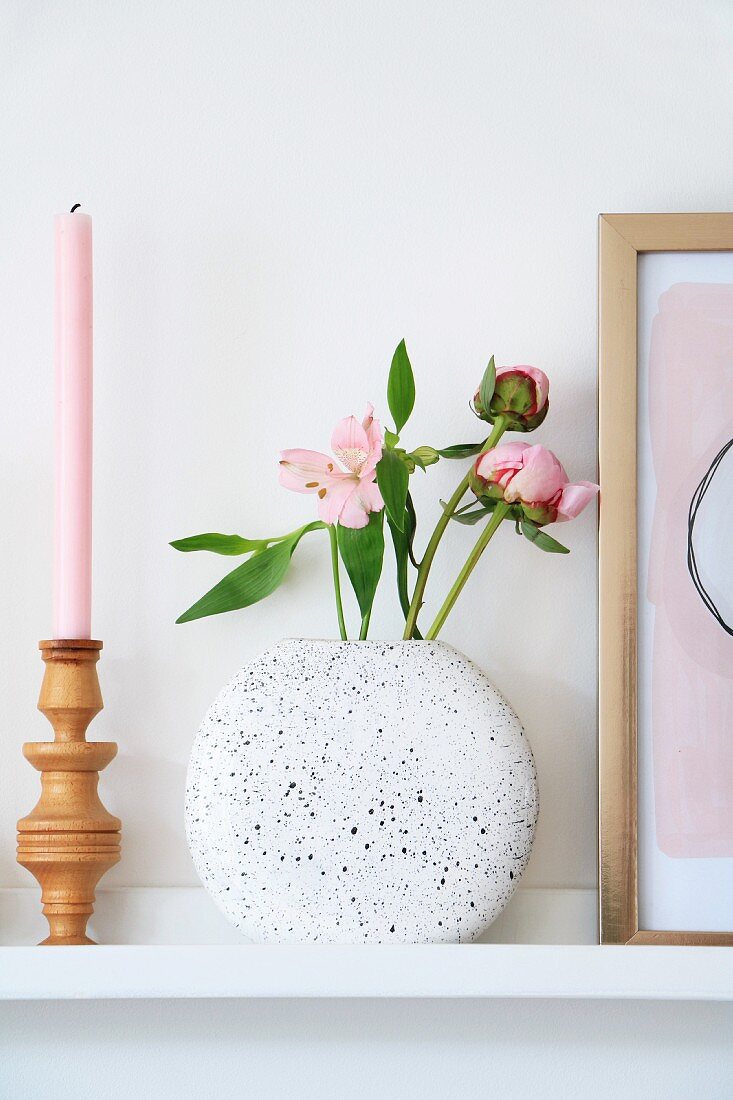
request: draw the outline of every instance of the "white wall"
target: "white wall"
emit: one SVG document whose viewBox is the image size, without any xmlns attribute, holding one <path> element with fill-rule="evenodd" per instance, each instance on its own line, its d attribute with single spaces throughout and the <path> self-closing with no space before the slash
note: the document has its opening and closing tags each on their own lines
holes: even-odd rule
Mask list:
<svg viewBox="0 0 733 1100">
<path fill-rule="evenodd" d="M 460 1100 L 463 1096 L 483 1100 L 618 1100 L 619 1096 L 633 1100 L 728 1100 L 731 1094 L 730 1059 L 725 1057 L 723 1037 L 730 1041 L 731 1015 L 728 1004 L 666 1005 L 590 1002 L 365 1001 L 199 1002 L 72 1003 L 0 1008 L 0 1033 L 13 1053 L 14 1068 L 0 1066 L 0 1094 L 11 1100 L 118 1100 L 131 1097 L 139 1100 L 303 1100 Z"/>
<path fill-rule="evenodd" d="M 383 410 L 385 377 L 393 346 L 405 335 L 418 377 L 418 404 L 409 441 L 444 444 L 476 434 L 466 403 L 488 358 L 541 365 L 552 378 L 552 413 L 537 438 L 558 451 L 573 476 L 592 479 L 595 471 L 595 219 L 599 210 L 713 210 L 730 208 L 733 14 L 726 0 L 512 3 L 271 3 L 36 3 L 2 0 L 0 47 L 0 318 L 5 386 L 0 416 L 4 537 L 0 542 L 5 681 L 0 719 L 0 886 L 28 883 L 14 861 L 13 824 L 35 801 L 38 779 L 19 754 L 22 740 L 47 736 L 34 707 L 41 671 L 35 644 L 50 632 L 52 476 L 51 215 L 80 201 L 95 218 L 96 367 L 95 634 L 106 642 L 100 671 L 107 705 L 94 734 L 119 740 L 121 753 L 104 780 L 107 803 L 125 822 L 125 857 L 107 884 L 188 884 L 196 881 L 183 836 L 181 806 L 186 758 L 199 719 L 218 689 L 241 663 L 280 636 L 334 632 L 324 548 L 304 547 L 286 589 L 251 611 L 175 628 L 173 618 L 223 572 L 219 560 L 176 556 L 167 540 L 210 528 L 251 534 L 287 529 L 311 515 L 312 502 L 277 488 L 275 459 L 280 446 L 325 447 L 333 422 L 371 399 Z M 574 552 L 569 560 L 542 555 L 504 535 L 472 583 L 445 634 L 488 670 L 523 717 L 538 760 L 543 810 L 528 886 L 592 886 L 595 881 L 595 533 L 590 513 L 562 532 Z M 310 1094 L 285 1057 L 290 1041 L 274 1010 L 252 1029 L 253 1009 L 218 1007 L 227 1058 L 245 1072 L 248 1059 L 270 1061 L 294 1096 Z M 138 1027 L 157 1021 L 161 1053 L 175 1054 L 181 1033 L 194 1043 L 193 1008 L 181 1006 L 160 1012 L 129 1006 L 88 1013 L 101 1045 L 79 1044 L 79 1067 L 112 1057 L 101 1036 L 130 1048 Z M 640 1006 L 631 1017 L 609 1008 L 615 1031 L 584 1058 L 632 1057 L 667 1074 L 667 1048 L 659 1041 L 640 1052 L 637 1035 L 653 1038 L 684 1010 Z M 423 1006 L 392 1092 L 409 1096 L 411 1079 L 439 1081 L 446 1047 L 429 1039 L 444 1028 L 448 1008 Z M 723 1009 L 689 1008 L 690 1041 L 676 1046 L 675 1065 L 705 1058 L 704 1074 L 720 1073 Z M 481 1012 L 489 1030 L 506 1017 L 520 1021 L 536 1067 L 557 1065 L 549 1034 L 557 1008 Z M 446 1031 L 461 1086 L 491 1089 L 483 1030 Z M 327 1049 L 338 1081 L 354 1056 L 350 1042 L 335 1043 L 338 1012 L 323 1008 L 299 1024 L 299 1048 Z M 394 1005 L 357 1062 L 360 1076 L 397 1063 L 396 1045 L 413 1009 Z M 0 1073 L 20 1073 L 14 1095 L 36 1095 L 42 1039 L 28 1028 L 11 1032 L 12 1058 Z M 567 1007 L 559 1039 L 570 1056 L 588 1036 L 582 1013 Z M 466 532 L 456 530 L 434 577 L 439 591 L 465 551 Z M 419 496 L 424 507 L 448 490 L 457 472 L 442 466 L 431 471 Z M 385 593 L 374 619 L 376 636 L 394 633 L 399 623 Z M 28 1007 L 16 1018 L 54 1025 L 68 1010 Z"/>
</svg>

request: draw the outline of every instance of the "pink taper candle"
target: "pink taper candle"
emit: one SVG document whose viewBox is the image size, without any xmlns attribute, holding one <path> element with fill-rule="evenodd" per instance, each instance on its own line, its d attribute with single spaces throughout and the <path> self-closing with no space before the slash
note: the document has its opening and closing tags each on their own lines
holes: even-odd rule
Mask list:
<svg viewBox="0 0 733 1100">
<path fill-rule="evenodd" d="M 86 213 L 75 212 L 55 217 L 55 363 L 56 385 L 55 522 L 54 570 L 54 637 L 58 639 L 87 639 L 91 638 L 92 418 L 92 221 Z"/>
</svg>

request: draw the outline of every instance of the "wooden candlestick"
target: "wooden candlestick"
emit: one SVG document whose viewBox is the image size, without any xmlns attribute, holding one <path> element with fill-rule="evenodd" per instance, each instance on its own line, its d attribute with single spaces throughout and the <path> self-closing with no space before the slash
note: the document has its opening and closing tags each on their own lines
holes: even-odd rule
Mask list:
<svg viewBox="0 0 733 1100">
<path fill-rule="evenodd" d="M 38 643 L 46 666 L 38 706 L 50 721 L 56 734 L 53 742 L 25 743 L 22 753 L 41 774 L 42 793 L 34 811 L 18 822 L 18 862 L 29 870 L 41 884 L 43 909 L 51 931 L 43 945 L 71 945 L 95 943 L 86 936 L 86 926 L 93 909 L 96 886 L 104 873 L 120 859 L 120 820 L 105 809 L 97 794 L 99 772 L 116 756 L 117 744 L 109 742 L 86 742 L 85 735 L 89 723 L 103 707 L 96 666 L 102 642 L 89 640 L 55 640 Z"/>
</svg>

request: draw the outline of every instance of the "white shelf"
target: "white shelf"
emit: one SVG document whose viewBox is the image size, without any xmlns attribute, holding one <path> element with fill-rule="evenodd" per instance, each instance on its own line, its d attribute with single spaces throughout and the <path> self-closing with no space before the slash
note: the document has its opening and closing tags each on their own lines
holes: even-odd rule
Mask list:
<svg viewBox="0 0 733 1100">
<path fill-rule="evenodd" d="M 457 946 L 263 946 L 246 944 L 201 888 L 119 887 L 99 890 L 90 934 L 106 946 L 59 948 L 31 947 L 47 933 L 36 888 L 0 889 L 0 972 L 0 999 L 241 998 L 366 997 L 575 998 L 733 1000 L 733 950 L 728 948 L 596 947 L 596 898 L 593 890 L 519 889 L 500 918 L 487 931 L 484 944 Z"/>
<path fill-rule="evenodd" d="M 159 998 L 541 998 L 733 1000 L 733 952 L 726 948 L 652 947 L 620 947 L 486 944 L 459 946 L 112 946 L 64 948 L 14 947 L 0 948 L 0 998 L 12 1000 L 53 999 Z"/>
</svg>

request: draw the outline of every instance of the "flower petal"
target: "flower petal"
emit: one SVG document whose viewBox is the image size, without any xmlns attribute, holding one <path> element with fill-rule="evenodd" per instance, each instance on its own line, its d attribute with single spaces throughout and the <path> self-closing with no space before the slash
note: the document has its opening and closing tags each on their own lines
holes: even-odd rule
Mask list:
<svg viewBox="0 0 733 1100">
<path fill-rule="evenodd" d="M 340 421 L 334 430 L 331 440 L 331 448 L 338 459 L 353 473 L 359 473 L 369 454 L 370 446 L 366 431 L 353 415 Z"/>
<path fill-rule="evenodd" d="M 528 367 L 527 369 L 535 381 L 537 389 L 537 412 L 541 411 L 547 403 L 549 392 L 549 380 L 546 374 L 538 368 Z"/>
<path fill-rule="evenodd" d="M 374 475 L 376 467 L 382 456 L 383 452 L 383 442 L 380 440 L 371 445 L 369 454 L 359 470 L 359 475 L 360 479 L 371 479 Z"/>
<path fill-rule="evenodd" d="M 568 483 L 563 487 L 558 507 L 558 520 L 566 520 L 577 517 L 599 491 L 599 486 L 595 484 L 584 481 L 572 484 Z"/>
<path fill-rule="evenodd" d="M 522 467 L 514 476 L 505 494 L 505 499 L 510 502 L 521 500 L 528 502 L 551 502 L 568 482 L 567 475 L 559 461 L 553 453 L 539 444 L 527 448 L 524 453 Z"/>
<path fill-rule="evenodd" d="M 281 452 L 279 480 L 281 485 L 294 491 L 305 493 L 317 492 L 321 488 L 336 479 L 341 473 L 330 456 L 318 452 L 301 449 L 289 449 Z"/>
<path fill-rule="evenodd" d="M 354 501 L 355 493 L 354 497 L 350 498 L 343 509 L 339 518 L 340 525 L 352 529 L 361 529 L 367 526 L 369 522 L 369 515 L 364 509 L 360 507 L 359 503 Z"/>
<path fill-rule="evenodd" d="M 357 529 L 365 527 L 368 523 L 369 514 L 380 510 L 385 506 L 376 482 L 362 480 L 345 502 L 339 517 L 339 522 L 342 526 Z"/>
<path fill-rule="evenodd" d="M 497 471 L 500 477 L 504 471 L 519 470 L 523 464 L 523 454 L 531 445 L 523 442 L 508 442 L 500 445 L 480 456 L 477 460 L 475 465 L 476 473 L 485 480 L 494 480 Z"/>
<path fill-rule="evenodd" d="M 368 457 L 362 465 L 359 474 L 363 478 L 372 474 L 382 455 L 384 442 L 384 435 L 379 421 L 372 417 L 373 407 L 370 403 L 367 407 L 367 415 L 362 423 L 366 431 L 369 448 Z"/>
<path fill-rule="evenodd" d="M 368 512 L 379 512 L 384 506 L 384 501 L 376 481 L 369 481 L 362 479 L 359 486 L 359 498 L 362 503 Z"/>
<path fill-rule="evenodd" d="M 358 480 L 351 476 L 342 474 L 338 480 L 333 481 L 326 487 L 319 490 L 318 516 L 324 523 L 333 524 L 337 522 L 348 499 L 359 490 Z"/>
</svg>

